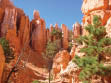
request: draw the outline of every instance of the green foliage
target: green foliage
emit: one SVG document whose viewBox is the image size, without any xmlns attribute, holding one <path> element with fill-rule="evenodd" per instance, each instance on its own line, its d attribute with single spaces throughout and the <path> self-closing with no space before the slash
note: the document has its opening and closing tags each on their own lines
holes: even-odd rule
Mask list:
<svg viewBox="0 0 111 83">
<path fill-rule="evenodd" d="M 79 67 L 81 70 L 79 77 L 79 79 L 86 83 L 89 83 L 91 78 L 92 78 L 93 75 L 106 76 L 111 75 L 111 67 L 109 66 L 104 66 L 104 62 L 106 62 L 107 61 L 106 56 L 111 56 L 111 38 L 106 37 L 106 30 L 104 26 L 101 26 L 100 17 L 96 16 L 94 16 L 93 23 L 94 24 L 91 24 L 85 27 L 85 28 L 88 32 L 89 34 L 86 36 L 82 36 L 75 41 L 79 44 L 83 44 L 86 45 L 82 48 L 80 50 L 81 53 L 85 53 L 85 56 L 84 56 L 80 58 L 80 57 L 76 55 L 74 59 L 73 60 Z"/>
<path fill-rule="evenodd" d="M 81 58 L 77 56 L 76 55 L 74 60 L 73 60 L 78 66 L 81 70 L 79 77 L 80 80 L 84 81 L 88 81 L 89 82 L 92 76 L 95 75 L 102 75 L 100 76 L 109 75 L 107 74 L 111 75 L 110 70 L 111 72 L 111 67 L 106 67 L 101 63 L 99 61 L 97 56 L 86 56 L 82 58 Z"/>
<path fill-rule="evenodd" d="M 48 41 L 46 48 L 46 50 L 44 54 L 43 52 L 43 56 L 46 60 L 47 58 L 48 64 L 49 76 L 49 83 L 50 83 L 50 80 L 52 80 L 52 78 L 50 74 L 52 74 L 50 72 L 52 68 L 53 60 L 53 59 L 55 55 L 58 51 L 58 49 L 59 49 L 57 45 L 57 41 L 52 41 L 54 42 Z"/>
<path fill-rule="evenodd" d="M 51 33 L 51 35 L 56 36 L 56 38 L 62 38 L 62 32 L 58 30 L 54 29 L 53 30 Z"/>
<path fill-rule="evenodd" d="M 40 83 L 40 81 L 36 80 L 31 83 Z"/>
<path fill-rule="evenodd" d="M 6 56 L 6 61 L 7 63 L 11 61 L 10 60 L 14 59 L 13 52 L 14 51 L 10 48 L 8 40 L 7 40 L 4 38 L 0 38 L 0 44 L 2 45 L 4 52 L 5 58 Z"/>
<path fill-rule="evenodd" d="M 48 41 L 47 45 L 46 46 L 46 51 L 42 54 L 44 59 L 46 59 L 48 62 L 48 66 L 49 70 L 52 68 L 53 60 L 54 57 L 59 50 L 59 48 L 57 44 L 57 41 L 52 41 L 54 42 Z"/>
<path fill-rule="evenodd" d="M 52 42 L 50 40 L 47 44 L 46 49 L 46 54 L 45 52 L 46 57 L 51 58 L 53 58 L 55 54 L 56 54 L 58 50 L 57 46 L 56 41 Z"/>
</svg>

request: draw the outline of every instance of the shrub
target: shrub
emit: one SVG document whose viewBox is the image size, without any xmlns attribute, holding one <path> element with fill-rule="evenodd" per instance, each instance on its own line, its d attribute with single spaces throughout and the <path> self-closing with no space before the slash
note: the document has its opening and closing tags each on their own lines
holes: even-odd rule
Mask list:
<svg viewBox="0 0 111 83">
<path fill-rule="evenodd" d="M 61 40 L 62 36 L 62 32 L 58 30 L 54 29 L 53 30 L 51 33 L 51 35 L 56 36 L 57 40 L 59 37 Z"/>
<path fill-rule="evenodd" d="M 4 51 L 4 54 L 6 58 L 6 61 L 7 63 L 11 61 L 10 60 L 14 59 L 14 55 L 13 57 L 14 54 L 12 49 L 10 48 L 8 40 L 5 39 L 7 38 L 0 38 L 0 44 L 1 44 Z"/>
<path fill-rule="evenodd" d="M 36 80 L 31 83 L 40 83 L 40 81 Z"/>
</svg>

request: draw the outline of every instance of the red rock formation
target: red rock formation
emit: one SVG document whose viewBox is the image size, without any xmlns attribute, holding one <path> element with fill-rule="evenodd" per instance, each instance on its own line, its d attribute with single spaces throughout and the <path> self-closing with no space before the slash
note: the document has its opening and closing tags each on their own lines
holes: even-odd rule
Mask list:
<svg viewBox="0 0 111 83">
<path fill-rule="evenodd" d="M 3 49 L 1 45 L 0 46 L 0 83 L 1 83 L 3 70 L 5 65 L 5 58 Z"/>
<path fill-rule="evenodd" d="M 33 17 L 34 15 L 34 19 L 40 19 L 40 16 L 39 11 L 35 10 L 34 9 Z"/>
<path fill-rule="evenodd" d="M 42 53 L 44 51 L 46 43 L 46 28 L 44 19 L 39 18 L 41 16 L 38 16 L 38 12 L 35 12 L 34 10 L 34 16 L 36 16 L 36 13 L 38 18 L 33 18 L 35 19 L 33 21 L 32 19 L 31 26 L 32 31 L 31 29 L 32 40 L 31 45 L 32 43 L 32 48 L 38 52 L 38 53 Z"/>
<path fill-rule="evenodd" d="M 4 15 L 4 11 L 1 7 L 0 10 L 0 25 L 3 20 Z"/>
<path fill-rule="evenodd" d="M 93 19 L 94 14 L 95 15 L 99 15 L 101 17 L 102 25 L 106 25 L 106 24 L 108 20 L 111 15 L 111 9 L 110 11 L 111 7 L 111 0 L 84 0 L 83 3 L 81 10 L 82 8 L 82 12 L 85 16 L 83 18 L 83 26 L 86 26 L 87 24 L 91 24 Z"/>
<path fill-rule="evenodd" d="M 57 53 L 53 61 L 53 65 L 52 70 L 53 70 L 54 78 L 58 77 L 58 74 L 67 67 L 68 64 L 70 60 L 70 56 L 68 52 L 66 50 L 62 50 L 64 51 L 59 51 L 61 52 Z"/>
<path fill-rule="evenodd" d="M 46 30 L 47 38 L 47 43 L 50 39 L 51 42 L 53 40 L 53 36 L 51 35 L 51 31 L 52 32 L 54 28 L 52 24 L 50 24 L 50 28 Z"/>
<path fill-rule="evenodd" d="M 12 47 L 15 54 L 16 59 L 17 58 L 21 48 L 20 43 L 20 39 L 17 37 L 16 30 L 12 29 L 10 29 L 7 31 L 6 38 L 9 42 L 10 46 Z"/>
<path fill-rule="evenodd" d="M 75 55 L 75 51 L 77 46 L 75 45 L 73 45 L 73 46 L 70 53 L 71 57 L 71 59 L 73 59 Z"/>
<path fill-rule="evenodd" d="M 92 11 L 99 10 L 103 10 L 110 9 L 111 7 L 111 0 L 84 0 L 82 6 L 82 10 L 83 14 L 87 14 L 91 12 Z"/>
<path fill-rule="evenodd" d="M 19 35 L 21 46 L 23 47 L 27 45 L 29 45 L 30 39 L 30 22 L 28 17 L 24 15 L 25 16 L 21 16 L 20 24 L 19 29 Z"/>
<path fill-rule="evenodd" d="M 48 28 L 46 31 L 46 41 L 48 42 L 50 39 L 50 32 Z"/>
<path fill-rule="evenodd" d="M 59 28 L 58 24 L 56 22 L 55 27 L 55 29 L 58 30 Z"/>
<path fill-rule="evenodd" d="M 3 8 L 8 8 L 6 7 L 10 8 L 14 8 L 15 7 L 11 1 L 9 0 L 0 0 L 0 7 Z"/>
<path fill-rule="evenodd" d="M 51 33 L 53 30 L 53 25 L 51 23 L 49 30 Z"/>
<path fill-rule="evenodd" d="M 63 42 L 62 40 L 63 47 L 64 49 L 68 49 L 68 43 L 69 45 L 68 41 L 68 37 L 69 33 L 68 35 L 68 29 L 66 25 L 64 24 L 62 24 L 62 28 L 63 38 Z"/>
<path fill-rule="evenodd" d="M 81 25 L 77 22 L 74 24 L 73 25 L 73 30 L 74 38 L 75 38 L 79 37 L 82 33 Z"/>
<path fill-rule="evenodd" d="M 5 11 L 5 15 L 3 19 L 3 21 L 1 25 L 1 36 L 6 36 L 7 30 L 10 29 L 15 29 L 16 31 L 16 25 L 17 13 L 15 9 L 14 8 L 12 9 L 6 8 Z"/>
<path fill-rule="evenodd" d="M 6 73 L 4 73 L 5 80 L 6 78 L 6 77 L 15 63 L 20 53 L 22 48 L 24 48 L 25 43 L 27 46 L 27 50 L 23 53 L 24 55 L 21 60 L 20 63 L 20 64 L 18 67 L 18 69 L 21 69 L 21 67 L 19 67 L 20 66 L 24 64 L 23 63 L 22 61 L 26 61 L 26 59 L 31 63 L 39 67 L 43 67 L 44 63 L 46 67 L 46 60 L 45 62 L 42 56 L 40 56 L 43 51 L 44 51 L 46 46 L 46 42 L 52 38 L 52 40 L 54 40 L 53 38 L 55 37 L 51 36 L 52 29 L 54 29 L 52 25 L 51 25 L 50 29 L 48 29 L 46 30 L 45 22 L 44 19 L 40 18 L 39 12 L 35 10 L 34 13 L 34 18 L 30 24 L 30 22 L 28 17 L 24 14 L 23 10 L 20 9 L 13 6 L 13 4 L 8 0 L 0 0 L 0 36 L 5 36 L 9 41 L 10 45 L 14 50 L 16 58 L 14 61 L 12 61 L 13 64 L 8 65 L 6 69 Z M 15 83 L 17 82 L 20 83 L 22 82 L 27 83 L 31 82 L 33 78 L 38 78 L 33 71 L 33 70 L 26 67 L 24 70 L 20 70 L 19 72 L 15 73 L 11 76 L 11 80 Z M 59 53 L 55 56 L 54 63 L 55 66 L 53 66 L 54 72 L 55 74 L 59 74 L 57 73 L 63 70 L 61 70 L 62 68 L 64 70 L 67 66 L 69 61 L 70 61 L 70 56 L 67 51 L 63 51 Z M 63 43 L 63 48 L 66 49 L 68 48 L 68 29 L 63 23 L 62 27 L 62 30 L 61 30 L 57 24 L 54 25 L 55 29 L 64 32 L 63 37 L 63 41 L 62 43 L 61 42 L 61 40 L 57 41 L 60 43 L 58 43 L 59 47 Z M 30 59 L 28 60 L 27 58 L 30 54 Z M 3 62 L 5 62 L 1 60 L 1 68 L 2 66 L 2 61 Z M 0 67 L 0 71 L 2 71 L 3 71 L 3 67 L 2 70 Z M 30 41 L 30 45 L 29 47 L 29 43 Z M 1 50 L 0 48 L 0 52 L 1 54 Z M 0 72 L 0 76 L 1 76 L 1 72 Z M 0 58 L 2 59 L 1 56 Z M 32 49 L 33 47 L 33 51 Z M 30 52 L 31 50 L 31 54 Z M 27 79 L 24 79 L 25 78 Z"/>
</svg>

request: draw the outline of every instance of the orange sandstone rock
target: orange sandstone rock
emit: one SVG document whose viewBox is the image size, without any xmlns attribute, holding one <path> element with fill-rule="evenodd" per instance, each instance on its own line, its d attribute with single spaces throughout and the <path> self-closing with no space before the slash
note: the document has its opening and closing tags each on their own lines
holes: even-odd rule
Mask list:
<svg viewBox="0 0 111 83">
<path fill-rule="evenodd" d="M 68 35 L 68 29 L 66 25 L 64 24 L 62 24 L 62 28 L 63 38 L 63 42 L 62 40 L 63 47 L 64 49 L 68 49 L 68 43 L 69 45 L 68 41 L 68 37 L 69 33 Z"/>
<path fill-rule="evenodd" d="M 111 5 L 111 0 L 83 0 L 82 8 L 81 9 L 83 14 L 87 14 L 91 12 L 91 11 L 100 10 L 106 10 L 110 9 Z"/>
<path fill-rule="evenodd" d="M 82 29 L 80 24 L 77 22 L 74 24 L 73 25 L 73 30 L 74 38 L 75 38 L 79 37 L 82 33 Z"/>
<path fill-rule="evenodd" d="M 52 66 L 53 73 L 55 78 L 58 77 L 58 74 L 67 67 L 68 64 L 70 60 L 70 56 L 68 52 L 66 50 L 62 50 L 64 51 L 59 51 L 61 52 L 57 53 L 53 61 L 53 68 Z"/>
<path fill-rule="evenodd" d="M 17 14 L 16 9 L 12 8 L 14 9 L 6 8 L 5 11 L 5 15 L 3 19 L 3 21 L 1 27 L 1 36 L 5 36 L 7 32 L 8 29 L 16 29 L 16 24 Z"/>
<path fill-rule="evenodd" d="M 21 16 L 20 24 L 19 29 L 19 35 L 21 46 L 23 47 L 27 45 L 29 45 L 30 39 L 31 41 L 30 34 L 30 29 L 31 31 L 30 26 L 30 22 L 28 17 L 24 15 L 25 16 Z"/>
<path fill-rule="evenodd" d="M 102 25 L 106 25 L 107 22 L 111 15 L 111 9 L 110 11 L 111 7 L 111 0 L 84 0 L 82 6 L 82 8 L 81 8 L 83 15 L 84 13 L 83 22 L 83 27 L 87 25 L 87 24 L 91 24 L 93 20 L 93 16 L 96 15 L 100 16 L 101 17 Z M 87 32 L 83 31 L 83 35 L 84 34 Z"/>
<path fill-rule="evenodd" d="M 37 52 L 42 53 L 44 50 L 46 45 L 46 25 L 45 25 L 45 22 L 44 19 L 41 18 L 34 18 L 34 20 L 32 20 L 32 22 L 31 22 L 31 35 L 32 35 L 32 42 L 31 42 L 32 48 L 37 51 Z M 35 13 L 35 12 L 34 12 Z M 35 15 L 35 14 L 34 15 Z"/>
<path fill-rule="evenodd" d="M 0 83 L 1 83 L 3 70 L 4 68 L 5 62 L 5 58 L 3 49 L 1 45 L 0 46 Z"/>
<path fill-rule="evenodd" d="M 35 10 L 34 9 L 33 17 L 34 15 L 34 19 L 40 19 L 40 16 L 39 11 Z"/>
</svg>

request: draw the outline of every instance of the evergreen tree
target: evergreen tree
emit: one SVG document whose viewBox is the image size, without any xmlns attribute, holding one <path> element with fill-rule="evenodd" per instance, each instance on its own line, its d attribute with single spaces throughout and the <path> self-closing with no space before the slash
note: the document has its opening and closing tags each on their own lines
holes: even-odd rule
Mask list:
<svg viewBox="0 0 111 83">
<path fill-rule="evenodd" d="M 53 59 L 55 55 L 58 51 L 59 48 L 57 46 L 57 42 L 55 41 L 51 42 L 50 40 L 47 44 L 45 53 L 42 54 L 45 56 L 43 56 L 46 60 L 47 58 L 48 63 L 49 77 L 49 83 L 50 83 L 51 77 L 50 79 L 51 75 L 50 72 L 52 68 L 53 63 Z"/>
<path fill-rule="evenodd" d="M 81 52 L 86 54 L 82 57 L 80 57 L 76 55 L 74 59 L 73 60 L 78 66 L 79 67 L 81 71 L 79 75 L 79 79 L 84 82 L 86 83 L 90 83 L 92 76 L 97 75 L 102 76 L 100 77 L 104 76 L 108 76 L 111 75 L 111 66 L 104 66 L 104 63 L 108 61 L 107 60 L 106 57 L 110 57 L 111 55 L 111 38 L 107 37 L 106 36 L 106 31 L 105 27 L 101 25 L 100 17 L 96 16 L 94 16 L 93 20 L 93 24 L 90 24 L 84 28 L 88 31 L 89 34 L 84 36 L 79 36 L 81 37 L 77 39 L 76 42 L 80 44 L 84 44 L 84 47 L 80 49 L 80 53 Z"/>
</svg>

